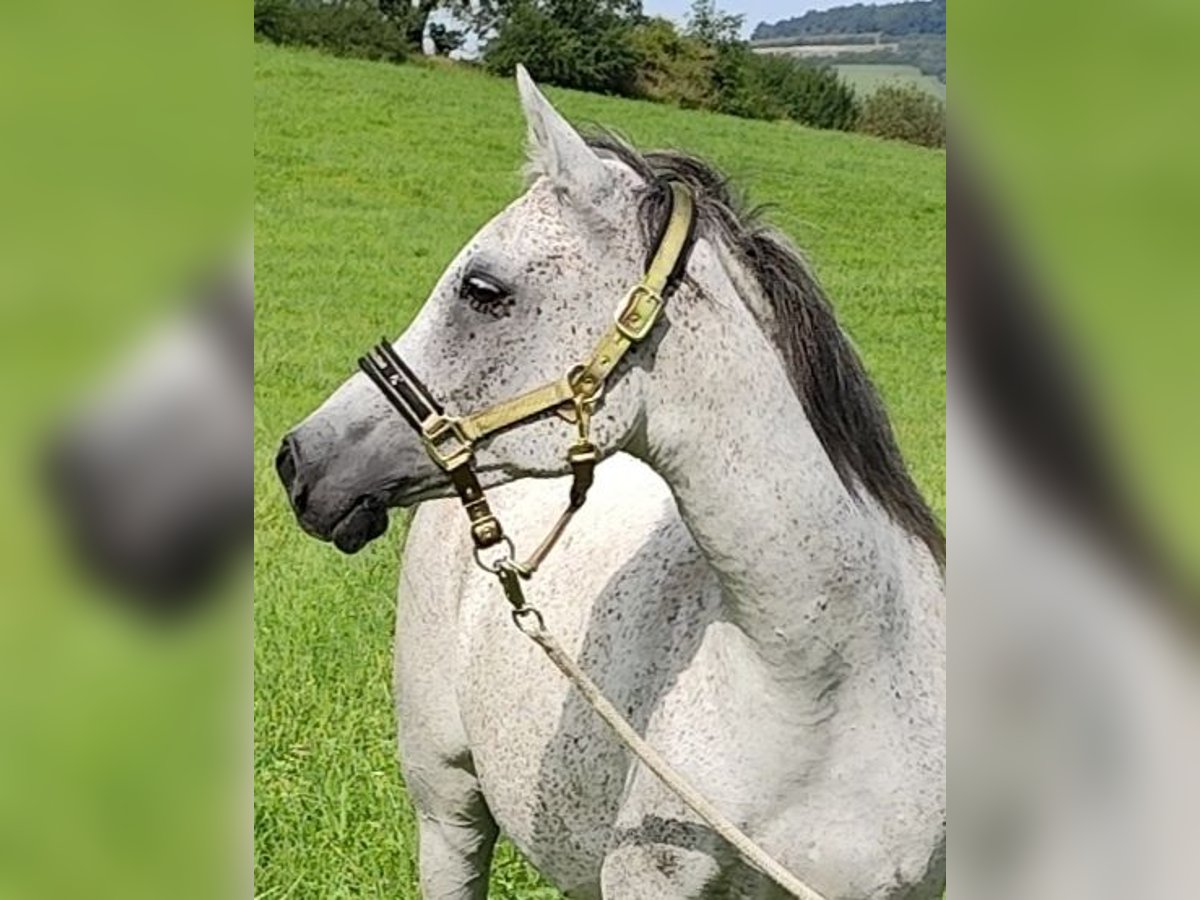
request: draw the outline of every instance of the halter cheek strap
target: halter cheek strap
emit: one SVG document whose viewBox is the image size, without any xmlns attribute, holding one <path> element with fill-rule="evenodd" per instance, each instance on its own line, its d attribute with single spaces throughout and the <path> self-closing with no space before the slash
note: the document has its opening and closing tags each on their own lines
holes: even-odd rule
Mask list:
<svg viewBox="0 0 1200 900">
<path fill-rule="evenodd" d="M 641 281 L 628 292 L 615 312 L 614 320 L 589 357 L 562 377 L 516 397 L 460 417 L 447 416 L 430 392 L 385 339 L 357 362 L 409 425 L 419 432 L 430 458 L 446 471 L 470 519 L 472 539 L 479 550 L 504 541 L 503 529 L 490 509 L 473 467 L 475 445 L 493 434 L 553 411 L 576 424 L 579 435 L 566 454 L 573 476 L 568 508 L 539 548 L 521 568 L 531 573 L 558 539 L 574 512 L 584 504 L 599 454 L 589 438 L 591 417 L 603 394 L 605 383 L 627 352 L 650 334 L 683 272 L 694 236 L 695 214 L 692 192 L 685 184 L 669 182 L 671 205 L 669 217 Z"/>
</svg>

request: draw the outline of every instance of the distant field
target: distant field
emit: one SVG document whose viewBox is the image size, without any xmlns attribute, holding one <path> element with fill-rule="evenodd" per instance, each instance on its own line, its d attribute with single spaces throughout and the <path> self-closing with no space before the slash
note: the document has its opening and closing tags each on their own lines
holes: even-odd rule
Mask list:
<svg viewBox="0 0 1200 900">
<path fill-rule="evenodd" d="M 841 77 L 862 97 L 867 96 L 885 84 L 912 84 L 943 100 L 946 98 L 946 86 L 933 77 L 922 73 L 917 67 L 908 65 L 875 64 L 839 64 L 834 66 Z"/>
<path fill-rule="evenodd" d="M 391 651 L 401 527 L 352 558 L 307 537 L 296 526 L 272 470 L 278 440 L 352 372 L 356 356 L 381 334 L 399 335 L 462 243 L 520 192 L 524 134 L 514 85 L 466 68 L 348 61 L 261 45 L 256 48 L 255 167 L 255 458 L 254 789 L 255 893 L 258 900 L 339 900 L 343 898 L 417 898 L 413 815 L 396 766 L 391 688 Z M 642 146 L 675 146 L 707 156 L 750 188 L 752 200 L 774 204 L 769 217 L 805 249 L 882 391 L 917 481 L 940 515 L 945 504 L 945 154 L 910 145 L 550 88 L 548 94 L 574 121 L 608 124 Z M 492 872 L 492 900 L 557 898 L 509 846 Z"/>
<path fill-rule="evenodd" d="M 877 45 L 884 39 L 884 32 L 872 33 L 831 33 L 815 35 L 802 34 L 785 37 L 756 40 L 752 39 L 749 46 L 756 51 L 765 48 L 813 45 L 859 45 Z"/>
<path fill-rule="evenodd" d="M 759 45 L 754 48 L 754 52 L 769 55 L 778 55 L 802 58 L 861 54 L 865 51 L 897 51 L 900 45 L 894 41 L 889 43 L 874 43 L 867 45 L 860 43 L 812 43 L 780 45 Z"/>
</svg>

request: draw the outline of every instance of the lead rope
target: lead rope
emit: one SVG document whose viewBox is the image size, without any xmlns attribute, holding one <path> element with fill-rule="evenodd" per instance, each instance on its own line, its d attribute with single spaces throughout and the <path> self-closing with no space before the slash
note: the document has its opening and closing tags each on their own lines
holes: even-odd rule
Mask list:
<svg viewBox="0 0 1200 900">
<path fill-rule="evenodd" d="M 513 606 L 512 617 L 517 628 L 535 642 L 626 747 L 717 834 L 731 845 L 752 865 L 790 895 L 801 900 L 825 900 L 824 896 L 804 883 L 757 844 L 671 767 L 658 751 L 644 739 L 604 695 L 595 683 L 546 628 L 541 612 L 526 602 L 521 581 L 532 577 L 527 569 L 509 557 L 489 565 L 476 556 L 479 566 L 497 577 L 508 601 Z"/>
</svg>

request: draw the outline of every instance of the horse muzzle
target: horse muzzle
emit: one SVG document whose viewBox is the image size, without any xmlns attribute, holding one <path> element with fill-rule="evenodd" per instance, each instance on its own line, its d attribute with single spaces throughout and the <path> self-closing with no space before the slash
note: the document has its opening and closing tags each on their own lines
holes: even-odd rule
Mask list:
<svg viewBox="0 0 1200 900">
<path fill-rule="evenodd" d="M 323 467 L 314 463 L 302 440 L 293 432 L 283 439 L 275 461 L 276 469 L 298 522 L 305 532 L 320 540 L 333 543 L 340 550 L 349 554 L 357 552 L 368 543 L 386 532 L 388 525 L 388 498 L 381 493 L 357 493 L 336 491 Z"/>
</svg>

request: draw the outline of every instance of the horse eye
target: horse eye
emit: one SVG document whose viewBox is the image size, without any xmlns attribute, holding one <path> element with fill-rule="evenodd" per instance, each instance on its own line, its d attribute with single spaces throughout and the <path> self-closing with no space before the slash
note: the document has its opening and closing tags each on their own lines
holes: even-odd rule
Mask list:
<svg viewBox="0 0 1200 900">
<path fill-rule="evenodd" d="M 506 289 L 487 278 L 477 275 L 472 275 L 465 278 L 460 289 L 460 294 L 477 311 L 488 313 L 496 317 L 507 315 L 512 302 L 511 294 Z"/>
</svg>

